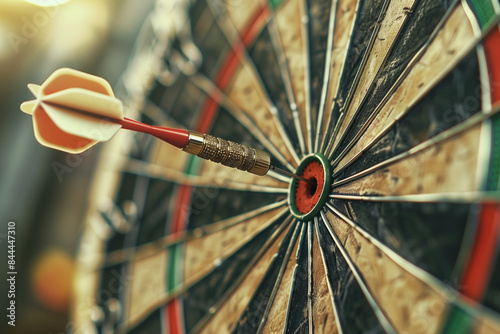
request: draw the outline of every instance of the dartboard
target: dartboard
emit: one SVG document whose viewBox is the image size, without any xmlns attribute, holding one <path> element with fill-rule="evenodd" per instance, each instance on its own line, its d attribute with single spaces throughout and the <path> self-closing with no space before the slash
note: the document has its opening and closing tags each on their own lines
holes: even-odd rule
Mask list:
<svg viewBox="0 0 500 334">
<path fill-rule="evenodd" d="M 500 5 L 498 0 L 165 0 L 157 2 L 140 32 L 128 66 L 116 90 L 125 104 L 126 114 L 148 124 L 189 129 L 241 143 L 271 153 L 273 166 L 317 180 L 309 186 L 271 171 L 265 176 L 258 176 L 194 157 L 145 134 L 122 131 L 103 150 L 92 185 L 90 203 L 80 247 L 74 297 L 72 330 L 87 333 L 308 333 L 479 333 L 500 332 L 500 114 Z"/>
</svg>

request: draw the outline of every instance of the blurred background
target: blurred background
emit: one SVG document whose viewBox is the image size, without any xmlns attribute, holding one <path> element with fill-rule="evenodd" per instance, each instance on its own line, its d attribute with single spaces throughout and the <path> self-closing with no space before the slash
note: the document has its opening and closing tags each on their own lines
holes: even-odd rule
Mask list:
<svg viewBox="0 0 500 334">
<path fill-rule="evenodd" d="M 0 0 L 0 160 L 0 264 L 2 279 L 0 283 L 1 318 L 0 333 L 72 333 L 69 323 L 69 306 L 71 302 L 71 282 L 77 248 L 88 197 L 88 192 L 99 150 L 92 150 L 92 154 L 82 157 L 75 157 L 43 147 L 34 138 L 31 116 L 21 113 L 19 106 L 22 102 L 33 98 L 26 85 L 30 83 L 40 84 L 55 70 L 61 67 L 70 67 L 103 77 L 113 85 L 118 82 L 132 52 L 134 42 L 145 18 L 154 5 L 152 0 Z M 7 302 L 7 225 L 10 220 L 16 223 L 16 328 L 8 326 L 6 314 Z"/>
</svg>

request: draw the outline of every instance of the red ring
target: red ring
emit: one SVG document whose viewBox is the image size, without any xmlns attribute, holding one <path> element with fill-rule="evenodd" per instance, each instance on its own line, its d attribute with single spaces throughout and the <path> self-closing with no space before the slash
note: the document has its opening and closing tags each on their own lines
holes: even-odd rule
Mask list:
<svg viewBox="0 0 500 334">
<path fill-rule="evenodd" d="M 314 190 L 314 185 L 305 182 L 299 181 L 297 182 L 296 195 L 295 199 L 297 208 L 300 213 L 305 214 L 311 211 L 319 201 L 324 185 L 324 170 L 321 164 L 316 161 L 311 161 L 305 168 L 300 176 L 312 180 L 316 180 L 316 186 Z"/>
</svg>

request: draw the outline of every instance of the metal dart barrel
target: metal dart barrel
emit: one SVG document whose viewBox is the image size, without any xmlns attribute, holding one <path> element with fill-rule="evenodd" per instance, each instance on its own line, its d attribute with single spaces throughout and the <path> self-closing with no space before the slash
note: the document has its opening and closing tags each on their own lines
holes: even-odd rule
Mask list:
<svg viewBox="0 0 500 334">
<path fill-rule="evenodd" d="M 195 131 L 188 131 L 189 136 L 188 143 L 183 150 L 191 154 L 197 155 L 198 157 L 222 164 L 226 166 L 238 169 L 261 176 L 266 175 L 270 168 L 278 173 L 312 184 L 316 182 L 304 178 L 271 165 L 271 156 L 267 152 L 217 137 L 211 135 L 199 133 Z"/>
<path fill-rule="evenodd" d="M 235 168 L 261 176 L 265 175 L 269 171 L 271 164 L 271 156 L 266 152 L 243 145 L 227 140 L 206 134 L 199 133 L 195 131 L 188 131 L 189 135 L 188 143 L 183 150 L 191 154 L 197 155 L 198 157 L 212 161 L 226 166 Z"/>
</svg>

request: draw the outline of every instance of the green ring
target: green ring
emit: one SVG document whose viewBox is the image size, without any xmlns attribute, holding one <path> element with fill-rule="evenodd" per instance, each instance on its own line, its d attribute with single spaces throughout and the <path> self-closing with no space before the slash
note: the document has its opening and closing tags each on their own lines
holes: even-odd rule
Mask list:
<svg viewBox="0 0 500 334">
<path fill-rule="evenodd" d="M 318 201 L 311 211 L 305 214 L 300 213 L 296 205 L 296 196 L 297 182 L 299 181 L 293 178 L 289 186 L 289 205 L 292 215 L 296 218 L 301 221 L 308 221 L 318 214 L 323 207 L 328 197 L 330 188 L 331 175 L 330 170 L 330 166 L 329 162 L 325 156 L 319 153 L 313 153 L 308 155 L 303 159 L 298 167 L 297 166 L 296 174 L 301 175 L 305 168 L 310 162 L 314 161 L 318 161 L 322 166 L 324 170 L 324 183 L 322 191 L 320 197 Z"/>
</svg>

